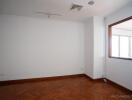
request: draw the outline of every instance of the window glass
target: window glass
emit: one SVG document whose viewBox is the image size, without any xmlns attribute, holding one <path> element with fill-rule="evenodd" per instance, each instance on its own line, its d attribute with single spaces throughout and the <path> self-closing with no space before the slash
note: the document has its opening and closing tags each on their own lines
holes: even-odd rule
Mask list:
<svg viewBox="0 0 132 100">
<path fill-rule="evenodd" d="M 119 36 L 114 36 L 113 34 L 112 39 L 112 56 L 115 57 L 119 57 Z"/>
<path fill-rule="evenodd" d="M 130 49 L 131 57 L 132 59 L 132 37 L 129 39 L 131 39 L 130 44 L 131 44 L 130 47 L 131 45 Z"/>
<path fill-rule="evenodd" d="M 129 58 L 129 37 L 124 36 L 120 36 L 120 57 L 125 58 Z"/>
</svg>

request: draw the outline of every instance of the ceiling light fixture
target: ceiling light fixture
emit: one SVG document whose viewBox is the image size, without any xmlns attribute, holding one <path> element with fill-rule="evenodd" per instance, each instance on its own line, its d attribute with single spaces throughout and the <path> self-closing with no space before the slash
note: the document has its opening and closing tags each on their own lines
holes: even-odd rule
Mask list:
<svg viewBox="0 0 132 100">
<path fill-rule="evenodd" d="M 70 9 L 71 10 L 75 10 L 80 11 L 84 6 L 85 5 L 75 4 L 73 3 Z M 96 3 L 92 0 L 88 2 L 88 5 L 92 6 Z"/>
<path fill-rule="evenodd" d="M 96 3 L 92 0 L 87 3 L 92 6 L 93 5 Z"/>
</svg>

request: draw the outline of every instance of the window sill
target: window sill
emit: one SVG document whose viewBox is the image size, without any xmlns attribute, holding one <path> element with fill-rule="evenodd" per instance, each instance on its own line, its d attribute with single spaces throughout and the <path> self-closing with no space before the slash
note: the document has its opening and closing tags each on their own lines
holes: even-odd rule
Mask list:
<svg viewBox="0 0 132 100">
<path fill-rule="evenodd" d="M 128 60 L 132 60 L 132 58 L 128 58 L 116 57 L 108 57 L 111 58 L 117 59 Z"/>
</svg>

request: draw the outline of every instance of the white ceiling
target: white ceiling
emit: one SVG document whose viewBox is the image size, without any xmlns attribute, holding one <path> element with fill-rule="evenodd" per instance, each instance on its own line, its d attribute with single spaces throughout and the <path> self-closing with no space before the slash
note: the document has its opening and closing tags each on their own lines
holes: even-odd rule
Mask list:
<svg viewBox="0 0 132 100">
<path fill-rule="evenodd" d="M 115 25 L 114 28 L 123 29 L 132 31 L 132 19 L 127 21 L 126 21 L 122 23 Z"/>
<path fill-rule="evenodd" d="M 1 13 L 8 14 L 20 15 L 25 16 L 30 16 L 43 17 L 47 17 L 47 16 L 36 13 L 37 12 L 45 12 L 61 14 L 63 16 L 51 16 L 54 18 L 64 19 L 71 20 L 83 20 L 88 17 L 93 16 L 105 16 L 119 9 L 127 4 L 132 0 L 94 0 L 95 2 L 96 3 L 92 6 L 88 5 L 88 1 L 91 1 L 89 0 L 0 0 L 1 8 Z M 72 3 L 79 4 L 84 6 L 82 10 L 80 11 L 75 11 L 77 10 L 70 11 L 70 6 L 71 8 Z"/>
</svg>

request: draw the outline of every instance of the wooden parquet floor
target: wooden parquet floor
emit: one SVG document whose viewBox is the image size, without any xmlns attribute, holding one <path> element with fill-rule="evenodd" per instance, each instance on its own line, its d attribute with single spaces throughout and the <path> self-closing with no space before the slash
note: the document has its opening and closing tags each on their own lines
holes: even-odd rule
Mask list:
<svg viewBox="0 0 132 100">
<path fill-rule="evenodd" d="M 132 94 L 129 93 L 109 84 L 101 82 L 96 82 L 91 80 L 86 77 L 76 77 L 74 78 L 60 79 L 56 80 L 52 80 L 37 82 L 20 84 L 4 86 L 0 86 L 0 100 L 132 100 Z"/>
</svg>

